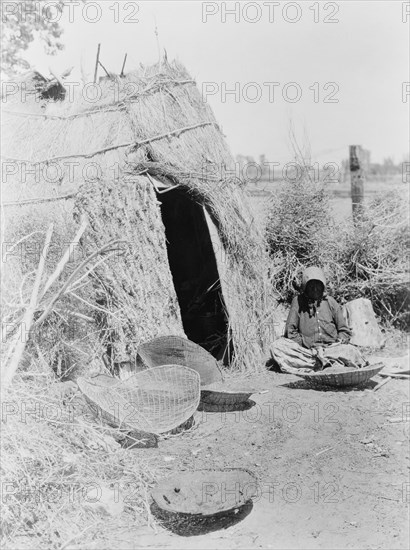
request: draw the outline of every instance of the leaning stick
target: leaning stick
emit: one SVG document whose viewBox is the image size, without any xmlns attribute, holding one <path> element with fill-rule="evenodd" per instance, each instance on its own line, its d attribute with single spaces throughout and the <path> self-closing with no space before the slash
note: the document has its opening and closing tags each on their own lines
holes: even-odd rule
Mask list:
<svg viewBox="0 0 410 550">
<path fill-rule="evenodd" d="M 380 376 L 392 378 L 401 378 L 408 379 L 410 376 L 409 374 L 403 373 L 390 373 L 392 372 L 386 373 L 381 373 L 383 372 L 379 373 Z"/>
<path fill-rule="evenodd" d="M 4 390 L 9 385 L 13 378 L 17 369 L 24 351 L 32 325 L 35 310 L 36 310 L 40 285 L 46 258 L 54 228 L 53 222 L 49 227 L 46 236 L 45 242 L 38 266 L 35 280 L 31 296 L 29 305 L 20 324 L 19 330 L 17 334 L 20 336 L 17 340 L 9 366 L 4 371 L 2 383 L 2 389 Z M 25 337 L 23 337 L 23 329 L 25 329 Z"/>
<path fill-rule="evenodd" d="M 101 61 L 98 62 L 99 64 L 103 69 L 108 77 L 110 77 L 110 74 L 101 62 Z"/>
<path fill-rule="evenodd" d="M 71 287 L 67 288 L 65 292 L 66 294 L 71 292 L 73 291 L 77 291 L 81 286 L 85 286 L 87 284 L 87 280 L 83 285 L 81 285 L 81 281 L 85 278 L 89 276 L 96 268 L 108 259 L 114 255 L 111 253 L 97 261 L 97 262 L 87 269 L 83 275 L 73 283 Z"/>
<path fill-rule="evenodd" d="M 65 266 L 69 260 L 71 252 L 78 243 L 86 228 L 87 228 L 88 222 L 84 217 L 82 223 L 77 233 L 74 238 L 73 242 L 69 244 L 64 254 L 53 273 L 49 278 L 41 294 L 40 299 L 42 298 L 53 284 L 60 276 Z"/>
<path fill-rule="evenodd" d="M 102 253 L 109 252 L 113 250 L 118 250 L 117 244 L 128 244 L 128 242 L 124 240 L 115 240 L 108 243 L 102 247 L 92 254 L 81 263 L 73 272 L 67 279 L 63 286 L 53 298 L 50 302 L 47 307 L 39 318 L 35 323 L 36 325 L 40 325 L 48 316 L 52 310 L 55 304 L 63 293 L 64 293 L 78 273 L 79 272 L 93 259 L 98 255 Z"/>
<path fill-rule="evenodd" d="M 387 377 L 379 383 L 373 388 L 373 392 L 377 391 L 379 389 L 391 380 L 391 377 Z"/>
<path fill-rule="evenodd" d="M 97 54 L 95 66 L 94 77 L 94 84 L 95 82 L 96 84 L 99 61 L 100 51 L 101 45 L 99 42 L 97 50 Z"/>
</svg>

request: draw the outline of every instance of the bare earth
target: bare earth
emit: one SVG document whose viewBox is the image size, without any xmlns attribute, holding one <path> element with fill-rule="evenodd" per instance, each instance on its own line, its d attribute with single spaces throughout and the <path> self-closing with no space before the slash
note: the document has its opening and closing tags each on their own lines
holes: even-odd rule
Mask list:
<svg viewBox="0 0 410 550">
<path fill-rule="evenodd" d="M 409 536 L 408 521 L 410 497 L 409 427 L 410 411 L 408 381 L 395 378 L 375 392 L 371 390 L 381 379 L 378 375 L 361 389 L 331 391 L 314 389 L 297 376 L 268 372 L 245 379 L 231 378 L 230 385 L 269 391 L 253 396 L 254 406 L 248 410 L 226 413 L 197 411 L 195 428 L 160 442 L 159 449 L 131 450 L 151 459 L 165 477 L 179 471 L 209 468 L 239 467 L 251 470 L 258 478 L 260 495 L 255 500 L 253 510 L 244 520 L 227 529 L 192 537 L 182 537 L 165 530 L 154 520 L 151 526 L 121 534 L 113 542 L 115 548 L 209 548 L 332 549 L 336 548 L 385 549 L 408 548 Z"/>
</svg>

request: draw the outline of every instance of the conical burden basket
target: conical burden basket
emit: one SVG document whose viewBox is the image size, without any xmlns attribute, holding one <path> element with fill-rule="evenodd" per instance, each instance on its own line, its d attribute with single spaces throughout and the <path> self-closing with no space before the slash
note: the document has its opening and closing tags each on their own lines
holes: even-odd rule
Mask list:
<svg viewBox="0 0 410 550">
<path fill-rule="evenodd" d="M 183 337 L 170 335 L 158 337 L 143 344 L 138 348 L 138 354 L 147 368 L 158 367 L 162 365 L 171 364 L 189 367 L 199 373 L 201 382 L 200 386 L 222 381 L 222 375 L 216 360 L 212 355 L 199 345 Z"/>
<path fill-rule="evenodd" d="M 200 381 L 199 374 L 194 370 L 176 365 L 165 365 L 156 369 L 149 369 L 136 374 L 123 381 L 108 376 L 100 375 L 89 379 L 83 378 L 78 378 L 77 383 L 91 405 L 97 409 L 102 418 L 111 425 L 127 430 L 159 434 L 171 431 L 185 422 L 191 417 L 198 407 L 200 396 Z"/>
</svg>

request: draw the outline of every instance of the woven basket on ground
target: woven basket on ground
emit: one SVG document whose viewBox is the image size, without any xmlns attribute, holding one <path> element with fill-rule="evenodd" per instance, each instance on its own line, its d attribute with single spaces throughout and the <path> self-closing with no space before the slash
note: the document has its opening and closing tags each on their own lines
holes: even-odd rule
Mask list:
<svg viewBox="0 0 410 550">
<path fill-rule="evenodd" d="M 228 469 L 219 471 L 201 470 L 193 472 L 184 472 L 162 481 L 158 485 L 151 493 L 153 500 L 151 511 L 161 522 L 163 526 L 180 536 L 196 536 L 227 528 L 242 520 L 251 512 L 253 505 L 252 499 L 258 494 L 258 487 L 256 479 L 251 472 L 243 469 Z"/>
<path fill-rule="evenodd" d="M 172 430 L 188 420 L 197 409 L 200 398 L 200 378 L 198 373 L 191 369 L 177 365 L 166 365 L 153 369 L 149 369 L 136 374 L 123 381 L 118 380 L 108 376 L 100 375 L 90 379 L 78 378 L 77 383 L 89 402 L 98 409 L 99 413 L 104 420 L 113 426 L 128 430 L 158 434 L 164 433 Z"/>
<path fill-rule="evenodd" d="M 233 526 L 240 522 L 248 516 L 252 510 L 253 506 L 252 500 L 234 509 L 223 511 L 207 516 L 199 514 L 195 515 L 191 514 L 171 512 L 165 510 L 161 508 L 153 501 L 150 507 L 151 513 L 160 522 L 162 526 L 178 536 L 182 536 L 189 537 L 203 535 Z"/>
<path fill-rule="evenodd" d="M 384 364 L 377 364 L 358 369 L 345 368 L 341 367 L 337 370 L 329 369 L 315 373 L 308 374 L 306 373 L 294 373 L 298 376 L 301 377 L 315 385 L 322 385 L 338 387 L 353 386 L 363 384 L 379 373 L 384 368 Z"/>
<path fill-rule="evenodd" d="M 138 349 L 138 355 L 148 368 L 158 367 L 167 364 L 179 365 L 188 367 L 199 373 L 201 382 L 201 386 L 222 381 L 222 374 L 215 358 L 207 351 L 197 344 L 183 337 L 170 335 L 158 337 L 143 344 Z"/>
<path fill-rule="evenodd" d="M 255 476 L 247 470 L 236 468 L 219 470 L 199 470 L 192 472 L 181 472 L 159 482 L 156 488 L 152 491 L 151 495 L 155 503 L 163 510 L 175 513 L 183 513 L 193 515 L 210 516 L 220 512 L 238 508 L 253 498 L 257 494 L 258 486 Z"/>
<path fill-rule="evenodd" d="M 247 389 L 242 389 L 225 390 L 221 384 L 212 384 L 201 388 L 201 402 L 213 405 L 238 405 L 247 401 L 251 395 L 259 392 L 255 390 Z"/>
</svg>

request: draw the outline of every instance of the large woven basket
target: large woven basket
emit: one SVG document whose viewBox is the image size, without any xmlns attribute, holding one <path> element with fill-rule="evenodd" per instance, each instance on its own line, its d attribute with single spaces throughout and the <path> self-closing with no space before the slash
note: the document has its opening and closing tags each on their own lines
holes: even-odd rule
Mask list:
<svg viewBox="0 0 410 550">
<path fill-rule="evenodd" d="M 163 526 L 179 536 L 196 536 L 227 528 L 237 523 L 243 519 L 251 512 L 253 505 L 252 499 L 258 494 L 258 487 L 256 479 L 251 472 L 243 469 L 228 469 L 219 471 L 201 470 L 193 472 L 184 472 L 159 482 L 158 486 L 151 493 L 153 500 L 151 511 L 156 518 L 160 520 Z"/>
<path fill-rule="evenodd" d="M 371 365 L 360 369 L 342 368 L 341 366 L 340 371 L 336 372 L 335 371 L 331 372 L 326 370 L 315 373 L 294 373 L 298 376 L 301 377 L 315 385 L 322 386 L 320 385 L 339 387 L 354 386 L 362 384 L 366 382 L 379 373 L 384 367 L 383 363 L 376 365 Z"/>
<path fill-rule="evenodd" d="M 183 337 L 170 335 L 158 337 L 141 345 L 138 350 L 138 354 L 148 369 L 168 364 L 179 365 L 188 367 L 199 373 L 201 382 L 201 386 L 222 381 L 222 375 L 216 360 L 210 353 L 197 344 Z"/>
<path fill-rule="evenodd" d="M 253 506 L 252 499 L 236 508 L 216 513 L 212 515 L 205 516 L 200 514 L 195 515 L 183 513 L 169 512 L 161 508 L 153 501 L 150 507 L 151 513 L 160 522 L 163 527 L 180 536 L 189 537 L 203 535 L 233 526 L 240 522 L 248 516 L 252 510 Z"/>
<path fill-rule="evenodd" d="M 198 373 L 191 369 L 177 365 L 166 365 L 153 369 L 149 369 L 136 374 L 123 381 L 104 375 L 99 375 L 90 379 L 78 378 L 77 383 L 90 404 L 94 407 L 104 420 L 111 425 L 127 430 L 157 434 L 165 433 L 174 429 L 188 420 L 197 409 L 200 398 L 200 378 Z"/>
</svg>

